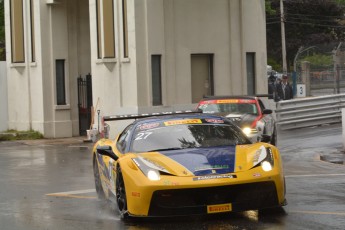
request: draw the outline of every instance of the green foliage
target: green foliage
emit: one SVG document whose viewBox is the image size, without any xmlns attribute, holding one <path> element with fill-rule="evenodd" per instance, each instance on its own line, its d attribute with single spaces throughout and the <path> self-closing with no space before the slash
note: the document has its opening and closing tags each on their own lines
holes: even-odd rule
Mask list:
<svg viewBox="0 0 345 230">
<path fill-rule="evenodd" d="M 271 7 L 271 2 L 273 1 L 269 0 L 265 0 L 265 4 L 266 14 L 269 15 L 274 15 L 276 14 L 276 10 Z"/>
<path fill-rule="evenodd" d="M 272 58 L 268 58 L 267 63 L 268 65 L 272 66 L 272 69 L 279 72 L 282 72 L 282 67 L 280 63 L 275 60 L 277 59 Z"/>
<path fill-rule="evenodd" d="M 345 5 L 345 0 L 335 0 L 336 3 L 341 5 Z"/>
<path fill-rule="evenodd" d="M 317 46 L 320 44 L 340 43 L 338 42 L 345 39 L 344 27 L 345 29 L 344 18 L 345 0 L 305 0 L 301 1 L 289 0 L 284 0 L 284 12 L 285 36 L 287 65 L 290 72 L 294 59 L 299 47 Z M 272 59 L 278 60 L 278 62 L 282 63 L 281 27 L 280 18 L 280 0 L 266 0 L 266 4 L 271 1 L 270 9 L 266 9 L 267 47 L 267 56 Z M 272 15 L 272 9 L 277 13 Z"/>
<path fill-rule="evenodd" d="M 308 56 L 303 58 L 302 61 L 306 61 L 310 62 L 312 66 L 316 67 L 320 67 L 329 66 L 333 64 L 333 59 L 331 55 L 317 54 L 313 54 L 315 55 Z"/>
<path fill-rule="evenodd" d="M 6 131 L 8 132 L 2 133 L 0 135 L 0 141 L 5 141 L 24 140 L 31 140 L 42 139 L 43 137 L 43 136 L 40 132 L 32 130 L 26 131 L 22 131 L 10 130 Z"/>
</svg>

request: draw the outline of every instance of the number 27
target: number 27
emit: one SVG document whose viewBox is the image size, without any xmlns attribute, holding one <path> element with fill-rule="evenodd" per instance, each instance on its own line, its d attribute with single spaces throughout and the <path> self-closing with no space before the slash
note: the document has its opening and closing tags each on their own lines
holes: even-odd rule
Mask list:
<svg viewBox="0 0 345 230">
<path fill-rule="evenodd" d="M 138 133 L 135 139 L 136 140 L 141 140 L 145 139 L 153 133 L 151 132 L 147 132 L 143 133 Z"/>
</svg>

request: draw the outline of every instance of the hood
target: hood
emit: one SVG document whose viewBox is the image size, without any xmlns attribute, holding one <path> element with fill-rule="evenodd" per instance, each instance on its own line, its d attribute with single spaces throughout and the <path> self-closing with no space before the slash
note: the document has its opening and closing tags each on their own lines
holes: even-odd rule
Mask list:
<svg viewBox="0 0 345 230">
<path fill-rule="evenodd" d="M 177 150 L 172 150 L 159 152 L 160 158 L 156 155 L 153 160 L 157 163 L 161 165 L 166 167 L 170 171 L 174 171 L 174 174 L 180 174 L 178 168 L 185 168 L 181 171 L 185 171 L 187 170 L 191 173 L 196 176 L 214 174 L 223 174 L 230 173 L 234 172 L 235 160 L 235 152 L 236 146 L 221 146 L 223 147 L 201 148 L 197 148 Z M 141 155 L 144 157 L 148 157 L 149 152 Z M 150 155 L 152 158 L 153 156 L 151 153 Z"/>
<path fill-rule="evenodd" d="M 257 115 L 249 114 L 231 114 L 225 113 L 227 114 L 222 114 L 221 116 L 225 117 L 231 120 L 237 125 L 240 127 L 251 126 L 253 122 L 254 122 L 257 117 Z"/>
</svg>

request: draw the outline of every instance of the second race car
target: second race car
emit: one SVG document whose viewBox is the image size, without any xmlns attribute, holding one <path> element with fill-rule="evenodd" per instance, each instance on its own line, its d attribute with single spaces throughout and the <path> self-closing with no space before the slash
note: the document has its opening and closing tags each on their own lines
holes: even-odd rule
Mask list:
<svg viewBox="0 0 345 230">
<path fill-rule="evenodd" d="M 262 101 L 259 97 L 253 96 L 213 96 L 202 99 L 196 108 L 200 110 L 204 113 L 214 114 L 226 117 L 230 119 L 236 123 L 250 139 L 254 142 L 262 141 L 263 142 L 269 142 L 274 145 L 278 144 L 277 143 L 277 136 L 276 125 L 275 120 L 272 114 L 273 111 L 271 109 L 267 109 Z"/>
</svg>

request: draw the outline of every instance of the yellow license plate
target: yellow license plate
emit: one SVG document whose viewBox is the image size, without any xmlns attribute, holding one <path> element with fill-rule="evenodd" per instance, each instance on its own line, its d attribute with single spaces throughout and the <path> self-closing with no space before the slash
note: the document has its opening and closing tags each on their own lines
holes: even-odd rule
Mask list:
<svg viewBox="0 0 345 230">
<path fill-rule="evenodd" d="M 231 203 L 227 203 L 229 204 L 212 205 L 208 205 L 207 208 L 207 213 L 213 213 L 228 212 L 232 211 L 232 207 Z"/>
</svg>

